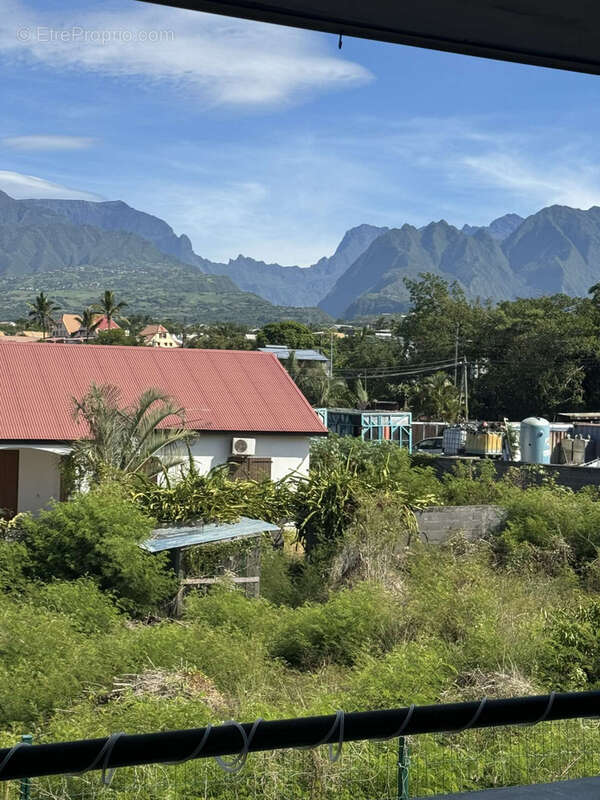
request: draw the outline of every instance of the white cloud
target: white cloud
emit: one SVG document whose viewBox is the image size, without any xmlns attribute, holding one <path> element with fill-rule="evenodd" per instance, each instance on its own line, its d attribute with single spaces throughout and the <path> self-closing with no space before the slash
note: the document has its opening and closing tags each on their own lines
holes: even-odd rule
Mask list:
<svg viewBox="0 0 600 800">
<path fill-rule="evenodd" d="M 528 124 L 518 127 L 498 115 L 483 117 L 410 118 L 389 123 L 372 136 L 363 135 L 364 144 L 380 162 L 393 165 L 394 174 L 403 176 L 404 184 L 419 187 L 407 209 L 417 224 L 443 216 L 456 224 L 483 224 L 511 210 L 526 215 L 552 204 L 562 204 L 584 209 L 600 204 L 600 172 L 597 141 L 585 133 Z M 358 152 L 361 146 L 358 137 L 344 145 Z M 364 119 L 361 125 L 373 129 L 373 120 Z"/>
<path fill-rule="evenodd" d="M 41 198 L 48 199 L 73 199 L 97 201 L 104 199 L 95 194 L 70 188 L 38 177 L 0 169 L 0 189 L 15 199 Z"/>
<path fill-rule="evenodd" d="M 482 183 L 502 189 L 520 197 L 529 202 L 543 206 L 559 204 L 586 209 L 600 202 L 600 174 L 593 166 L 584 162 L 566 163 L 560 160 L 551 164 L 538 165 L 524 158 L 500 151 L 495 151 L 479 156 L 463 156 L 462 163 Z"/>
<path fill-rule="evenodd" d="M 68 20 L 61 18 L 58 12 L 44 14 L 28 10 L 17 0 L 8 0 L 11 9 L 4 9 L 0 23 L 0 52 L 46 64 L 59 69 L 85 69 L 111 76 L 143 78 L 147 86 L 149 81 L 167 81 L 175 90 L 188 89 L 212 103 L 239 105 L 260 105 L 281 103 L 307 91 L 336 89 L 360 85 L 371 79 L 371 74 L 364 68 L 340 55 L 329 55 L 314 34 L 276 26 L 228 19 L 220 16 L 143 4 L 127 10 L 77 13 L 72 7 Z"/>
<path fill-rule="evenodd" d="M 19 150 L 34 150 L 47 151 L 56 150 L 60 151 L 67 150 L 78 150 L 88 148 L 94 144 L 95 139 L 89 137 L 54 135 L 25 135 L 21 136 L 6 137 L 0 140 L 0 144 L 6 147 Z"/>
</svg>

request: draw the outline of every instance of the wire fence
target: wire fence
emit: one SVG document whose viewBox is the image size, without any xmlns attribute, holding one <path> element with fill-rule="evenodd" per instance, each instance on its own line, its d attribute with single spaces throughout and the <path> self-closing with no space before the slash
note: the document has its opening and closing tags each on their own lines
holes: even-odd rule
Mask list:
<svg viewBox="0 0 600 800">
<path fill-rule="evenodd" d="M 410 738 L 409 792 L 411 798 L 416 798 L 481 790 L 482 789 L 548 783 L 600 775 L 600 721 L 576 719 L 565 721 L 544 722 L 534 726 L 508 726 L 496 728 L 476 729 L 457 734 L 428 734 Z"/>
<path fill-rule="evenodd" d="M 310 750 L 285 750 L 251 754 L 242 771 L 234 775 L 226 773 L 213 759 L 201 759 L 180 765 L 155 765 L 117 769 L 109 787 L 103 784 L 100 772 L 91 772 L 81 776 L 64 776 L 37 778 L 10 782 L 8 794 L 0 796 L 1 800 L 95 800 L 99 798 L 121 800 L 252 800 L 257 797 L 263 800 L 357 800 L 361 798 L 376 798 L 380 800 L 394 800 L 398 797 L 397 784 L 397 739 L 386 742 L 345 743 L 342 758 L 334 763 L 330 762 L 326 747 Z M 29 781 L 28 791 L 23 785 Z"/>
<path fill-rule="evenodd" d="M 81 776 L 58 776 L 12 781 L 0 786 L 0 800 L 110 800 L 220 800 L 405 800 L 494 788 L 552 782 L 600 775 L 600 721 L 576 719 L 541 723 L 535 726 L 511 726 L 472 730 L 454 734 L 426 734 L 381 742 L 346 742 L 340 760 L 332 764 L 326 747 L 307 750 L 284 750 L 251 754 L 243 770 L 235 775 L 225 773 L 213 759 L 201 759 L 178 765 L 155 765 L 117 769 L 109 786 L 103 785 L 101 772 L 91 772 Z"/>
</svg>

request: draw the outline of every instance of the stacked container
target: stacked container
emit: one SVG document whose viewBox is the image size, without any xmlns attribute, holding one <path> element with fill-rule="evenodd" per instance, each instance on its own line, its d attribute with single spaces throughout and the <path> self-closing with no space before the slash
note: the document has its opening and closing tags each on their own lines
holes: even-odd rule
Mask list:
<svg viewBox="0 0 600 800">
<path fill-rule="evenodd" d="M 468 431 L 466 436 L 465 453 L 470 455 L 489 456 L 502 456 L 503 435 L 499 432 L 483 431 Z"/>
<path fill-rule="evenodd" d="M 443 451 L 445 455 L 457 455 L 464 451 L 467 436 L 467 432 L 465 428 L 457 425 L 446 428 L 443 432 Z"/>
</svg>

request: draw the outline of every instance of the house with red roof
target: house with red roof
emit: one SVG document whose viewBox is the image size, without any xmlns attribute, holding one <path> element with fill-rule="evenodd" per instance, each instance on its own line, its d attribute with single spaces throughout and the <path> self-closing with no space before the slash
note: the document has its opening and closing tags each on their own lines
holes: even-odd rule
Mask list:
<svg viewBox="0 0 600 800">
<path fill-rule="evenodd" d="M 238 351 L 90 345 L 81 348 L 50 343 L 23 344 L 3 341 L 0 347 L 0 506 L 11 514 L 21 511 L 36 511 L 46 506 L 51 498 L 61 499 L 61 459 L 69 453 L 73 442 L 88 435 L 85 426 L 73 419 L 73 399 L 82 399 L 92 383 L 114 385 L 120 389 L 123 404 L 133 403 L 146 389 L 158 389 L 184 410 L 185 427 L 196 433 L 190 448 L 197 467 L 203 473 L 220 464 L 230 463 L 233 474 L 255 478 L 268 477 L 277 480 L 293 472 L 307 473 L 309 464 L 309 443 L 312 436 L 326 435 L 327 430 L 274 354 L 251 351 Z"/>
</svg>

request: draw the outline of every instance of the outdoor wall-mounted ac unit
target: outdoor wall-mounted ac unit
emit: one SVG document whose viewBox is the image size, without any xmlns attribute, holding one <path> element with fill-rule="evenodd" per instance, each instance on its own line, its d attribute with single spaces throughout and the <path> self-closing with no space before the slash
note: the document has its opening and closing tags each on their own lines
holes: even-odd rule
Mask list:
<svg viewBox="0 0 600 800">
<path fill-rule="evenodd" d="M 232 442 L 232 455 L 245 456 L 254 455 L 255 453 L 256 440 L 251 438 L 241 438 L 233 437 Z"/>
</svg>

